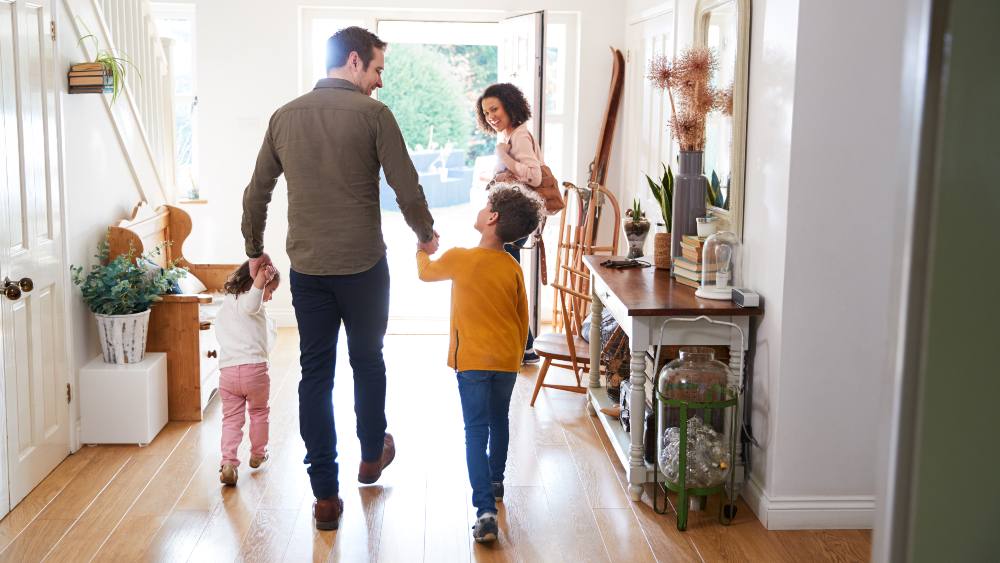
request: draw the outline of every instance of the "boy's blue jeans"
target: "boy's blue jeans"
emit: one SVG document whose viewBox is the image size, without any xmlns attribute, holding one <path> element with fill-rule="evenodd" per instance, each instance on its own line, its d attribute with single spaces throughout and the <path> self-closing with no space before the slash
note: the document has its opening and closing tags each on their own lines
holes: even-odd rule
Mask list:
<svg viewBox="0 0 1000 563">
<path fill-rule="evenodd" d="M 497 513 L 491 482 L 503 482 L 509 442 L 509 405 L 516 378 L 516 373 L 508 372 L 470 370 L 457 373 L 457 377 L 465 427 L 466 441 L 466 454 L 469 477 L 473 492 L 472 501 L 477 510 L 477 518 L 487 512 Z"/>
</svg>

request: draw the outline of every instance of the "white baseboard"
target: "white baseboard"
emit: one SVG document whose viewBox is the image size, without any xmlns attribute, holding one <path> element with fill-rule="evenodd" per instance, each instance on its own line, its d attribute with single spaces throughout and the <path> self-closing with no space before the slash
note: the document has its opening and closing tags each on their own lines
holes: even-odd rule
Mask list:
<svg viewBox="0 0 1000 563">
<path fill-rule="evenodd" d="M 875 519 L 875 500 L 873 496 L 799 497 L 769 497 L 752 476 L 747 482 L 742 492 L 747 503 L 767 530 L 845 529 L 872 529 Z"/>
</svg>

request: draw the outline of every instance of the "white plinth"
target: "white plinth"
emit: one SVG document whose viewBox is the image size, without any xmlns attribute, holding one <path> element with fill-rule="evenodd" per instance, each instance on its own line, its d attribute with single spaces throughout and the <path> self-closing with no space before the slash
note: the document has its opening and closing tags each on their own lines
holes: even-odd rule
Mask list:
<svg viewBox="0 0 1000 563">
<path fill-rule="evenodd" d="M 107 364 L 100 356 L 80 370 L 79 385 L 81 428 L 81 442 L 87 444 L 129 443 L 138 444 L 149 444 L 168 421 L 167 361 L 165 353 L 147 353 L 141 362 L 130 364 Z"/>
</svg>

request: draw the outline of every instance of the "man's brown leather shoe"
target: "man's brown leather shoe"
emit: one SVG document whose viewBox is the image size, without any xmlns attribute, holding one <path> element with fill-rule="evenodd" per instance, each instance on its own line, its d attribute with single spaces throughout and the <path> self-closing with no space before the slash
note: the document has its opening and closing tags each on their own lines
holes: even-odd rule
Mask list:
<svg viewBox="0 0 1000 563">
<path fill-rule="evenodd" d="M 379 479 L 383 471 L 393 460 L 395 456 L 395 448 L 392 434 L 386 433 L 384 439 L 384 448 L 380 459 L 375 461 L 364 461 L 360 462 L 358 479 L 361 484 L 373 484 Z"/>
<path fill-rule="evenodd" d="M 338 496 L 335 496 L 324 499 L 317 499 L 313 505 L 313 513 L 317 530 L 336 530 L 339 525 L 339 521 L 343 511 L 343 502 Z"/>
</svg>

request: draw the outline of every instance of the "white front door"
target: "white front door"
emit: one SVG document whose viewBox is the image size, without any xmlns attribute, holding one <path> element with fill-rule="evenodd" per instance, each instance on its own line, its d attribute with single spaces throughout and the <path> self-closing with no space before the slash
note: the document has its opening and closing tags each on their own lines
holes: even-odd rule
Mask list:
<svg viewBox="0 0 1000 563">
<path fill-rule="evenodd" d="M 6 446 L 0 470 L 4 472 L 0 492 L 0 512 L 6 512 L 28 494 L 69 452 L 67 370 L 63 334 L 64 321 L 65 266 L 62 251 L 61 212 L 56 149 L 54 42 L 51 31 L 51 0 L 0 0 L 0 193 L 0 284 L 29 280 L 33 288 L 18 295 L 0 294 L 0 325 L 2 329 L 2 385 Z"/>
<path fill-rule="evenodd" d="M 501 20 L 500 42 L 498 53 L 498 81 L 511 83 L 517 86 L 531 105 L 532 117 L 528 124 L 539 146 L 543 144 L 543 113 L 544 107 L 543 88 L 544 62 L 544 39 L 545 19 L 544 12 L 535 12 Z M 530 328 L 533 334 L 539 334 L 539 316 L 541 285 L 540 280 L 540 258 L 536 248 L 530 251 L 529 277 L 527 282 L 529 301 Z"/>
</svg>

